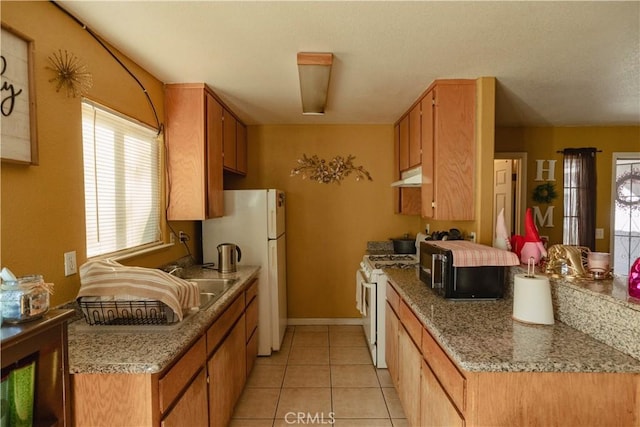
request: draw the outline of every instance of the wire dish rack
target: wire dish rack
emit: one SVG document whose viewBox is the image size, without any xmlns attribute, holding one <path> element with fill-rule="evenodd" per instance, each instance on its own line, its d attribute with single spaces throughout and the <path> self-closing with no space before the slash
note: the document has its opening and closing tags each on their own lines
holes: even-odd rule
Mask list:
<svg viewBox="0 0 640 427">
<path fill-rule="evenodd" d="M 88 301 L 80 299 L 79 304 L 80 308 L 83 313 L 85 321 L 90 325 L 162 325 L 174 323 L 179 320 L 178 316 L 165 304 L 159 301 L 149 300 L 121 301 Z"/>
</svg>

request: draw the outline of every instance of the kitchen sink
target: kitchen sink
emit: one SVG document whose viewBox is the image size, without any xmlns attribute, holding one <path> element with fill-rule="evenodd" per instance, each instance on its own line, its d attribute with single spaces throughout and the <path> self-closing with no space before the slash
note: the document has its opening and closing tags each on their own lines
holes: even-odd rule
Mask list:
<svg viewBox="0 0 640 427">
<path fill-rule="evenodd" d="M 226 290 L 238 280 L 237 278 L 190 278 L 185 280 L 196 283 L 200 290 L 200 304 L 199 308 L 202 310 L 207 308 L 223 295 Z"/>
<path fill-rule="evenodd" d="M 207 308 L 215 302 L 221 295 L 221 294 L 218 295 L 211 293 L 200 292 L 200 301 L 199 310 L 203 310 Z"/>
<path fill-rule="evenodd" d="M 238 278 L 186 278 L 187 281 L 196 283 L 199 288 L 201 293 L 207 293 L 220 294 L 227 290 L 232 285 L 237 282 Z"/>
</svg>

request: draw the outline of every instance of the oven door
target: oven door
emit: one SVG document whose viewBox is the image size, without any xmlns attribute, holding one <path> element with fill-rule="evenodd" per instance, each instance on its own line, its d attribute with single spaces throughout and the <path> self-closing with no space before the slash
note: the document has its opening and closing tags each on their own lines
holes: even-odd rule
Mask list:
<svg viewBox="0 0 640 427">
<path fill-rule="evenodd" d="M 376 283 L 368 283 L 362 270 L 358 270 L 357 277 L 357 290 L 360 294 L 361 302 L 360 312 L 362 316 L 363 326 L 364 332 L 366 336 L 367 342 L 370 347 L 376 344 Z"/>
</svg>

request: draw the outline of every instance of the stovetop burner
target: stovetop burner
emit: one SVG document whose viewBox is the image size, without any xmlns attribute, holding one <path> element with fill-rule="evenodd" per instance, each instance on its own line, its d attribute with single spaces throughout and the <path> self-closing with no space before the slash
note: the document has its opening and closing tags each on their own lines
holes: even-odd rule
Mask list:
<svg viewBox="0 0 640 427">
<path fill-rule="evenodd" d="M 386 268 L 407 269 L 409 269 L 414 268 L 417 262 L 405 263 L 407 262 L 400 262 L 390 263 L 386 262 L 388 263 L 374 263 L 374 267 L 377 269 Z M 411 260 L 414 261 L 416 260 Z"/>
<path fill-rule="evenodd" d="M 416 262 L 416 256 L 407 254 L 386 254 L 384 255 L 369 255 L 368 257 L 372 262 L 387 261 L 409 261 Z"/>
</svg>

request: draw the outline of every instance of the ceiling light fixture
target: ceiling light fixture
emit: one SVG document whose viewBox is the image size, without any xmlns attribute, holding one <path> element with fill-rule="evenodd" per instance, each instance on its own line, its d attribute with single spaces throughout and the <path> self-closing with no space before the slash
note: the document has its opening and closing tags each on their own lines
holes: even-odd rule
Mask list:
<svg viewBox="0 0 640 427">
<path fill-rule="evenodd" d="M 302 104 L 303 115 L 323 115 L 326 107 L 327 95 L 333 59 L 333 53 L 311 53 L 299 52 L 297 56 Z"/>
</svg>

